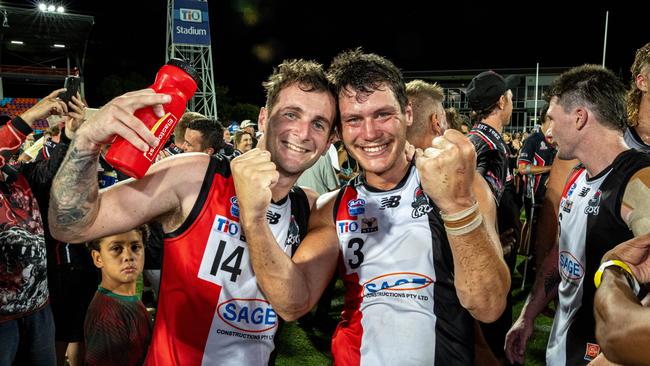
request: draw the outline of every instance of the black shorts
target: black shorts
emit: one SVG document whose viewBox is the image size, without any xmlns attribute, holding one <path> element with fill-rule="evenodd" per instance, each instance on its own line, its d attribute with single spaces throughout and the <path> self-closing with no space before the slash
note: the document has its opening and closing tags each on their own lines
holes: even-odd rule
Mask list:
<svg viewBox="0 0 650 366">
<path fill-rule="evenodd" d="M 88 306 L 96 291 L 100 281 L 99 271 L 96 267 L 76 266 L 69 264 L 53 265 L 48 268 L 48 285 L 50 293 L 50 300 L 55 326 L 55 340 L 61 342 L 82 342 L 84 337 L 83 329 L 85 317 Z"/>
</svg>

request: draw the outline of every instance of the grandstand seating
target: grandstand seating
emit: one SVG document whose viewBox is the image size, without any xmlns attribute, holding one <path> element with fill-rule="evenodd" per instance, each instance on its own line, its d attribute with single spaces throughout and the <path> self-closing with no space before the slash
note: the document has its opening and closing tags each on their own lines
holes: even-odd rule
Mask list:
<svg viewBox="0 0 650 366">
<path fill-rule="evenodd" d="M 12 118 L 21 114 L 36 104 L 40 99 L 36 98 L 11 98 L 5 97 L 0 100 L 0 114 L 6 114 Z M 40 120 L 35 122 L 33 126 L 32 126 L 34 130 L 40 130 L 48 128 L 48 124 L 46 120 Z"/>
</svg>

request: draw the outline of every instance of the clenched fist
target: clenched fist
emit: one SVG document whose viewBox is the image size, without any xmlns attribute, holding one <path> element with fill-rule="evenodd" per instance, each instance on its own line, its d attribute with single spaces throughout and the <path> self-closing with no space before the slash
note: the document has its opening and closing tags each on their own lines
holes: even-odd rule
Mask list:
<svg viewBox="0 0 650 366">
<path fill-rule="evenodd" d="M 242 221 L 247 220 L 265 220 L 267 210 L 272 198 L 271 188 L 278 182 L 279 176 L 276 166 L 271 160 L 271 154 L 264 149 L 265 145 L 265 138 L 263 135 L 258 142 L 258 148 L 253 149 L 237 157 L 231 161 L 231 168 Z"/>
<path fill-rule="evenodd" d="M 439 208 L 446 214 L 453 214 L 472 206 L 476 200 L 472 187 L 473 180 L 476 167 L 476 155 L 474 147 L 464 135 L 454 130 L 447 130 L 443 136 L 436 137 L 433 141 L 432 146 L 423 151 L 419 150 L 416 153 L 416 165 L 424 191 L 428 194 Z"/>
</svg>

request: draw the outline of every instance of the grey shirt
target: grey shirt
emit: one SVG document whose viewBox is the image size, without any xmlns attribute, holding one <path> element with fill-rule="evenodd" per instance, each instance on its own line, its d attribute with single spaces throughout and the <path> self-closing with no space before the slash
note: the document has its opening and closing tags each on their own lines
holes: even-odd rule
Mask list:
<svg viewBox="0 0 650 366">
<path fill-rule="evenodd" d="M 317 191 L 320 195 L 332 191 L 338 187 L 338 180 L 330 158 L 329 154 L 325 154 L 319 158 L 319 160 L 311 167 L 302 173 L 296 184 L 299 186 L 307 187 Z"/>
</svg>

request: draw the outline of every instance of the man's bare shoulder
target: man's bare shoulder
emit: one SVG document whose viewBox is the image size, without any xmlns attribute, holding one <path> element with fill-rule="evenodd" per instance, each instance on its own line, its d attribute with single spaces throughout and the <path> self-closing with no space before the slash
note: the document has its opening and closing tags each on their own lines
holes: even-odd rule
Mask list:
<svg viewBox="0 0 650 366">
<path fill-rule="evenodd" d="M 329 225 L 334 226 L 333 211 L 340 188 L 331 192 L 326 193 L 318 197 L 315 203 L 312 207 L 310 218 L 310 227 L 320 227 Z"/>
<path fill-rule="evenodd" d="M 309 205 L 312 212 L 313 212 L 317 209 L 317 205 L 322 205 L 331 201 L 333 201 L 339 191 L 339 189 L 329 192 L 325 193 L 321 195 L 316 191 L 308 187 L 304 186 L 299 186 L 305 193 L 308 199 Z"/>
<path fill-rule="evenodd" d="M 203 175 L 210 161 L 210 155 L 202 153 L 184 153 L 171 156 L 160 161 L 153 165 L 147 174 L 159 174 L 158 171 L 168 171 L 172 168 L 174 172 L 182 172 L 186 173 L 199 172 Z"/>
</svg>

